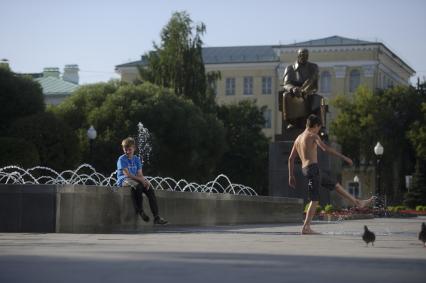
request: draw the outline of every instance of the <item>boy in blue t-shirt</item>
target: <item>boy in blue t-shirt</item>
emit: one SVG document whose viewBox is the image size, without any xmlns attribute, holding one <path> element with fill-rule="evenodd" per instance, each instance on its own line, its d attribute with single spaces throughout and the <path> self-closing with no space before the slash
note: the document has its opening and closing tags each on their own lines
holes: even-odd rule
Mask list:
<svg viewBox="0 0 426 283">
<path fill-rule="evenodd" d="M 133 202 L 137 212 L 146 223 L 150 220 L 149 216 L 145 214 L 142 207 L 143 201 L 143 197 L 142 193 L 145 193 L 148 198 L 151 211 L 154 217 L 154 224 L 165 224 L 168 222 L 158 215 L 158 206 L 154 190 L 148 180 L 144 176 L 142 170 L 143 164 L 138 156 L 134 155 L 135 149 L 135 142 L 133 138 L 129 137 L 122 141 L 122 146 L 124 154 L 119 157 L 117 163 L 117 186 L 130 186 L 131 188 Z"/>
</svg>

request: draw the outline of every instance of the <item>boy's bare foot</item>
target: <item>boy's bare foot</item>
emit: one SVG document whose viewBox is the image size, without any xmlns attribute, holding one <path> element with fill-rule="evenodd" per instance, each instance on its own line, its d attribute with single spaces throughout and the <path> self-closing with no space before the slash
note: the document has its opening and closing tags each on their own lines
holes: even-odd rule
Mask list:
<svg viewBox="0 0 426 283">
<path fill-rule="evenodd" d="M 320 233 L 315 231 L 310 228 L 304 228 L 303 230 L 302 228 L 301 234 L 304 235 L 319 235 Z"/>
<path fill-rule="evenodd" d="M 375 197 L 373 196 L 368 199 L 364 200 L 358 200 L 358 204 L 357 206 L 362 209 L 362 208 L 366 208 L 366 207 L 370 206 L 370 204 L 374 201 Z"/>
</svg>

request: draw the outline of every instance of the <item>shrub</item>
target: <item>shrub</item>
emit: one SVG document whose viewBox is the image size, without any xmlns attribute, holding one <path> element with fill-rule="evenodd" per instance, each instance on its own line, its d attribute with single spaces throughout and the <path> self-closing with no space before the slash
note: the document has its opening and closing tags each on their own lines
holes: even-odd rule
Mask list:
<svg viewBox="0 0 426 283">
<path fill-rule="evenodd" d="M 2 137 L 0 140 L 0 167 L 11 165 L 19 166 L 23 168 L 27 168 L 32 167 L 39 165 L 40 161 L 39 156 L 37 149 L 33 143 L 24 139 L 20 138 L 6 137 Z"/>
<path fill-rule="evenodd" d="M 74 132 L 70 130 L 65 123 L 50 112 L 46 112 L 36 114 L 16 120 L 9 129 L 9 135 L 12 137 L 24 139 L 31 142 L 36 147 L 40 161 L 39 165 L 46 166 L 58 171 L 60 171 L 72 168 L 76 165 L 79 159 L 80 151 L 78 141 Z"/>
<path fill-rule="evenodd" d="M 0 116 L 0 131 L 3 135 L 12 122 L 19 118 L 38 113 L 43 112 L 45 108 L 43 93 L 40 85 L 29 77 L 25 77 L 16 74 L 5 68 L 0 68 L 0 103 L 1 107 Z"/>
<path fill-rule="evenodd" d="M 326 213 L 331 213 L 335 211 L 334 207 L 332 206 L 334 205 L 328 204 L 324 207 L 325 214 Z"/>
<path fill-rule="evenodd" d="M 318 213 L 322 211 L 322 208 L 319 204 L 316 209 L 316 213 Z M 305 205 L 304 212 L 305 214 L 307 212 L 309 205 L 309 203 Z"/>
<path fill-rule="evenodd" d="M 403 210 L 406 210 L 407 208 L 407 207 L 403 205 L 399 205 L 394 207 L 394 212 L 399 212 Z"/>
</svg>

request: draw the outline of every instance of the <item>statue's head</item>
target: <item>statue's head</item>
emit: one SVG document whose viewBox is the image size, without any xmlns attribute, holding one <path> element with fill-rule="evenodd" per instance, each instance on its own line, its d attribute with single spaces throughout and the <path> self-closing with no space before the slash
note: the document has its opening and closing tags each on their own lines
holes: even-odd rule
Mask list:
<svg viewBox="0 0 426 283">
<path fill-rule="evenodd" d="M 300 64 L 304 64 L 308 61 L 309 55 L 309 51 L 306 49 L 299 49 L 298 51 L 298 55 L 297 62 Z"/>
</svg>

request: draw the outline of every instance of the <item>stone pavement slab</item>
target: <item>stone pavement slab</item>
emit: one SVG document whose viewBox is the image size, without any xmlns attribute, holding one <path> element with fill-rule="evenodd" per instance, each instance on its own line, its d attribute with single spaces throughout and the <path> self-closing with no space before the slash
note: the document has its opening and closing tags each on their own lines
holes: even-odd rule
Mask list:
<svg viewBox="0 0 426 283">
<path fill-rule="evenodd" d="M 426 282 L 426 250 L 417 238 L 421 223 L 426 222 L 426 218 L 419 218 L 409 219 L 376 219 L 333 222 L 315 222 L 313 228 L 322 233 L 321 235 L 299 235 L 300 225 L 260 225 L 197 227 L 154 227 L 151 232 L 140 234 L 54 234 L 0 233 L 0 282 L 204 282 L 388 282 Z M 374 247 L 367 247 L 361 239 L 364 224 L 376 233 L 376 242 Z"/>
</svg>

